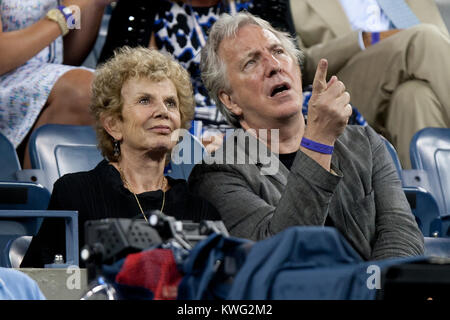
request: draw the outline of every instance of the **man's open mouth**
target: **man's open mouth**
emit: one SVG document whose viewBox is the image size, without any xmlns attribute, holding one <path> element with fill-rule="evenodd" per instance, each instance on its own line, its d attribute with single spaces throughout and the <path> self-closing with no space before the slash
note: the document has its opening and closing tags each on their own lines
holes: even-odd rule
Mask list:
<svg viewBox="0 0 450 320">
<path fill-rule="evenodd" d="M 290 89 L 289 85 L 287 84 L 281 84 L 272 89 L 271 94 L 270 96 L 273 97 L 278 94 Z"/>
</svg>

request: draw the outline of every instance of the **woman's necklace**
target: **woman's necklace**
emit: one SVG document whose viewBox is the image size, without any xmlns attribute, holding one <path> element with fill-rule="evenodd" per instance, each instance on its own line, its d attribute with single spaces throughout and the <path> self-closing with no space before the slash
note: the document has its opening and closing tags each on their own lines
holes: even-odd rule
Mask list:
<svg viewBox="0 0 450 320">
<path fill-rule="evenodd" d="M 119 170 L 120 176 L 125 186 L 134 196 L 140 210 L 140 211 L 144 218 L 147 223 L 148 223 L 147 217 L 145 215 L 141 205 L 136 194 L 134 193 L 129 184 L 122 170 L 121 165 L 117 164 Z M 165 193 L 166 183 L 166 179 L 163 175 L 163 180 L 161 184 L 161 189 L 163 192 L 163 198 L 162 205 L 160 211 L 161 214 L 164 215 L 163 211 L 165 204 Z"/>
</svg>

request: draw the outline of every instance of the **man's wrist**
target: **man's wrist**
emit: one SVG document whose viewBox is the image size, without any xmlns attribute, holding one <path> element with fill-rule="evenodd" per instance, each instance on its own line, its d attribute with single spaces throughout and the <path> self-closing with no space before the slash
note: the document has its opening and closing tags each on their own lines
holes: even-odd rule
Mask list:
<svg viewBox="0 0 450 320">
<path fill-rule="evenodd" d="M 334 149 L 333 145 L 324 144 L 320 142 L 309 139 L 305 137 L 303 137 L 301 141 L 301 142 L 300 146 L 309 150 L 323 154 L 332 154 Z"/>
</svg>

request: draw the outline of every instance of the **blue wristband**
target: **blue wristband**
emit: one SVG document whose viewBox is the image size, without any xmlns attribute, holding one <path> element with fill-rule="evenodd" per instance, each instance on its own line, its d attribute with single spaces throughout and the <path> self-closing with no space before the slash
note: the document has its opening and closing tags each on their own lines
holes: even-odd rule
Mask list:
<svg viewBox="0 0 450 320">
<path fill-rule="evenodd" d="M 306 138 L 302 138 L 301 143 L 300 145 L 305 148 L 310 150 L 324 154 L 332 154 L 335 147 L 327 145 L 323 144 L 310 140 Z"/>
<path fill-rule="evenodd" d="M 64 16 L 67 23 L 68 23 L 69 18 L 73 15 L 70 9 L 62 5 L 61 5 L 59 6 L 58 7 L 58 8 L 60 11 Z"/>
<path fill-rule="evenodd" d="M 371 45 L 373 45 L 379 42 L 380 40 L 380 33 L 378 32 L 372 32 L 371 37 Z"/>
</svg>

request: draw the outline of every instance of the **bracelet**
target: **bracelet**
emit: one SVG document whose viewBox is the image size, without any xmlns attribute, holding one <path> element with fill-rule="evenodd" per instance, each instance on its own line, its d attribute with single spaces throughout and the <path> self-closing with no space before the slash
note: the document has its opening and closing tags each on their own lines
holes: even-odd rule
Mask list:
<svg viewBox="0 0 450 320">
<path fill-rule="evenodd" d="M 316 142 L 303 137 L 300 145 L 305 148 L 319 153 L 326 154 L 332 154 L 334 149 L 334 147 Z"/>
<path fill-rule="evenodd" d="M 67 24 L 69 27 L 69 20 L 73 15 L 72 11 L 68 7 L 61 5 L 57 7 L 58 8 L 64 16 Z M 75 21 L 73 21 L 73 24 L 75 24 Z"/>
<path fill-rule="evenodd" d="M 373 45 L 379 42 L 380 40 L 380 33 L 378 32 L 372 32 L 371 35 L 371 45 Z"/>
<path fill-rule="evenodd" d="M 65 17 L 62 12 L 58 9 L 52 9 L 47 12 L 46 17 L 48 19 L 55 22 L 59 25 L 62 35 L 63 36 L 68 35 L 69 31 Z"/>
</svg>

